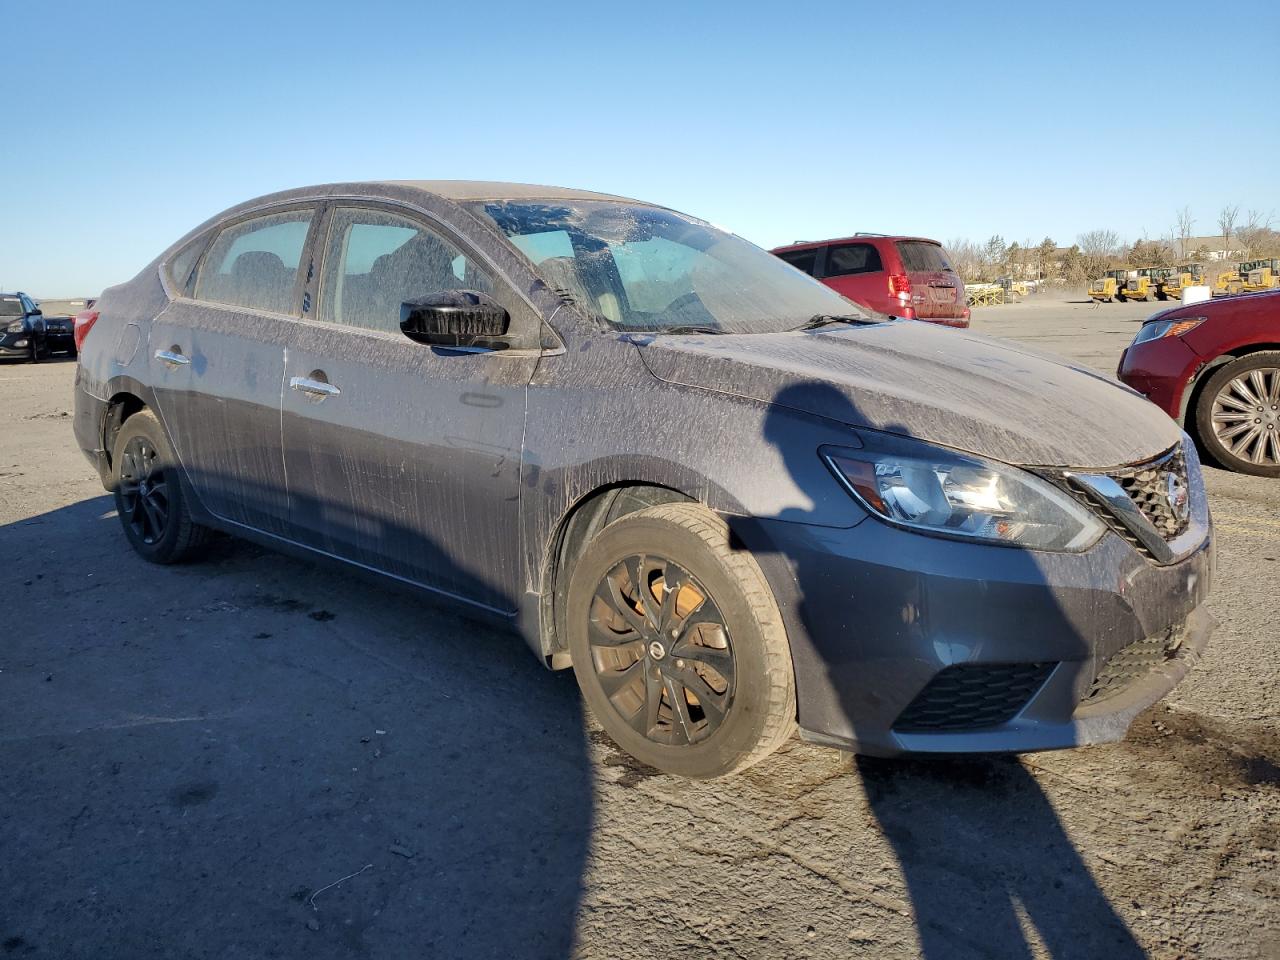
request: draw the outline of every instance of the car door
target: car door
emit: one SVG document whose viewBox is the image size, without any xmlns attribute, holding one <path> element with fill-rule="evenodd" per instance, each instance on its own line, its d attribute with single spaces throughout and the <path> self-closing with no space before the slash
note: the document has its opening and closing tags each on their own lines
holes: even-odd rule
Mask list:
<svg viewBox="0 0 1280 960">
<path fill-rule="evenodd" d="M 31 333 L 31 337 L 38 351 L 44 353 L 47 349 L 46 326 L 42 311 L 31 299 L 24 294 L 20 294 L 20 298 Z"/>
<path fill-rule="evenodd" d="M 177 294 L 150 326 L 148 354 L 149 374 L 161 414 L 180 460 L 202 504 L 220 519 L 280 536 L 289 535 L 287 492 L 280 436 L 279 406 L 284 374 L 284 347 L 290 327 L 286 321 L 296 318 L 301 287 L 300 264 L 318 208 L 304 204 L 238 219 L 217 231 L 198 265 L 192 296 L 184 295 L 192 257 L 184 248 L 165 269 L 178 266 L 185 272 L 180 281 L 169 275 Z"/>
<path fill-rule="evenodd" d="M 888 313 L 897 308 L 896 302 L 891 304 L 888 292 L 887 278 L 879 252 L 874 244 L 864 242 L 831 244 L 826 251 L 822 275 L 823 282 L 847 298 L 881 313 Z"/>
<path fill-rule="evenodd" d="M 502 612 L 514 611 L 522 586 L 519 535 L 519 485 L 526 390 L 537 362 L 537 319 L 520 297 L 495 280 L 459 238 L 402 211 L 355 203 L 331 207 L 317 250 L 322 251 L 314 321 L 297 324 L 286 354 L 281 420 L 292 517 L 298 537 L 308 546 Z M 449 289 L 470 289 L 492 294 L 511 314 L 516 345 L 504 351 L 474 352 L 434 347 L 411 341 L 399 329 L 401 303 Z M 532 348 L 519 348 L 522 335 Z"/>
</svg>

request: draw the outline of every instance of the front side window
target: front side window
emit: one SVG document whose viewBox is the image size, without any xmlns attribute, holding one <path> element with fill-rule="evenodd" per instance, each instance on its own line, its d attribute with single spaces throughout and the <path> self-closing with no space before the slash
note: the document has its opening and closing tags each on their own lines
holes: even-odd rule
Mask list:
<svg viewBox="0 0 1280 960">
<path fill-rule="evenodd" d="M 869 321 L 873 318 L 829 288 L 795 270 L 770 253 L 706 223 L 664 209 L 617 201 L 481 201 L 469 205 L 472 210 L 491 219 L 516 247 L 526 254 L 549 287 L 564 290 L 590 313 L 620 330 L 659 331 L 683 328 L 726 333 L 764 333 L 795 329 L 817 315 L 849 316 Z"/>
<path fill-rule="evenodd" d="M 449 290 L 471 290 L 492 294 L 493 281 L 453 244 L 419 222 L 391 213 L 372 209 L 345 207 L 334 210 L 328 232 L 318 318 L 330 322 L 388 332 L 399 332 L 401 303 Z"/>
<path fill-rule="evenodd" d="M 880 254 L 873 244 L 857 243 L 829 247 L 825 271 L 826 277 L 834 277 L 876 272 L 883 270 Z"/>
<path fill-rule="evenodd" d="M 200 269 L 195 292 L 195 298 L 277 313 L 293 313 L 294 293 L 298 269 L 312 217 L 312 210 L 300 210 L 254 218 L 228 227 L 218 235 Z"/>
</svg>

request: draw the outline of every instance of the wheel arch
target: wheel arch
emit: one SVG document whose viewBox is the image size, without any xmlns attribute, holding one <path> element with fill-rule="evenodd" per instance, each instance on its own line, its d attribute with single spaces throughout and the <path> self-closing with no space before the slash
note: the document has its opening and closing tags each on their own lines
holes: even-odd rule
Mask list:
<svg viewBox="0 0 1280 960">
<path fill-rule="evenodd" d="M 128 418 L 145 409 L 151 409 L 160 417 L 155 405 L 153 391 L 130 376 L 119 376 L 108 382 L 104 394 L 107 398 L 104 404 L 98 435 L 108 471 L 107 482 L 110 483 L 110 467 L 115 438 Z"/>
<path fill-rule="evenodd" d="M 659 482 L 636 480 L 621 480 L 600 485 L 579 496 L 560 519 L 548 541 L 540 570 L 539 615 L 542 655 L 553 670 L 572 666 L 564 631 L 564 609 L 569 575 L 588 544 L 605 527 L 624 516 L 661 503 L 702 501 L 677 487 Z"/>
<path fill-rule="evenodd" d="M 1197 438 L 1195 418 L 1201 395 L 1210 378 L 1222 367 L 1236 360 L 1261 352 L 1280 352 L 1280 342 L 1276 343 L 1259 342 L 1243 344 L 1222 353 L 1206 363 L 1196 372 L 1190 385 L 1183 393 L 1179 422 L 1188 433 Z"/>
</svg>

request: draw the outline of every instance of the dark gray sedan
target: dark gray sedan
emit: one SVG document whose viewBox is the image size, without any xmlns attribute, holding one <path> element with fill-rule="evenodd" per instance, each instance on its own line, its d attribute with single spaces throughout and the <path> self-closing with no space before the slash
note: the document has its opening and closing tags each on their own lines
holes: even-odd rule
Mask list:
<svg viewBox="0 0 1280 960">
<path fill-rule="evenodd" d="M 267 196 L 231 209 L 197 228 L 76 320 L 83 343 L 76 395 L 75 435 L 115 498 L 126 538 L 145 559 L 164 564 L 191 557 L 214 529 L 378 573 L 511 625 L 550 668 L 573 667 L 590 708 L 617 743 L 648 765 L 692 777 L 724 776 L 763 758 L 791 736 L 876 754 L 1057 748 L 1121 738 L 1135 714 L 1167 692 L 1194 662 L 1212 627 L 1203 607 L 1213 571 L 1210 519 L 1195 448 L 1169 418 L 1126 387 L 1053 358 L 968 333 L 867 314 L 816 281 L 730 233 L 660 206 L 590 192 L 498 183 L 392 182 L 325 185 Z"/>
</svg>

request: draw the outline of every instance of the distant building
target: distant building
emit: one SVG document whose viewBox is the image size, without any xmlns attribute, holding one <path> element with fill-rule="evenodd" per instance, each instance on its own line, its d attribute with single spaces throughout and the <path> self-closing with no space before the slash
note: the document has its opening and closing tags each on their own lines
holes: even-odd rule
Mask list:
<svg viewBox="0 0 1280 960">
<path fill-rule="evenodd" d="M 1170 244 L 1174 251 L 1179 254 L 1178 259 L 1190 259 L 1196 251 L 1202 251 L 1205 261 L 1239 260 L 1244 257 L 1246 252 L 1243 248 L 1236 246 L 1228 249 L 1224 247 L 1222 234 L 1214 236 L 1205 236 L 1189 237 L 1184 244 L 1180 238 L 1174 238 Z"/>
</svg>

